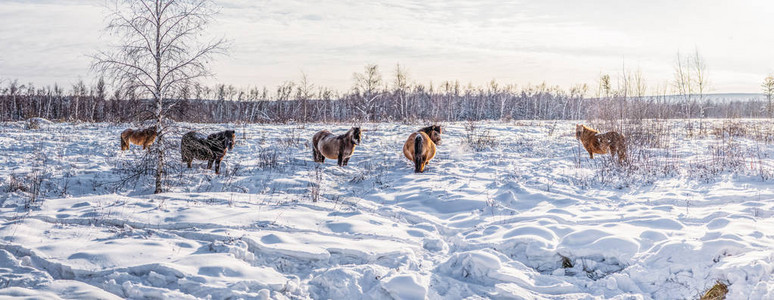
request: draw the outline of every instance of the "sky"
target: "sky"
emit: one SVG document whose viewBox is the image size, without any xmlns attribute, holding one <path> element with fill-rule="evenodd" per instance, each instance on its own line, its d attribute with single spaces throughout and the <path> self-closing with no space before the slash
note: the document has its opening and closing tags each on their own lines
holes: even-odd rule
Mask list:
<svg viewBox="0 0 774 300">
<path fill-rule="evenodd" d="M 454 80 L 479 86 L 495 80 L 502 84 L 526 85 L 544 83 L 565 88 L 585 83 L 595 88 L 601 73 L 618 79 L 623 71 L 641 71 L 650 91 L 668 86 L 673 76 L 677 53 L 692 55 L 696 50 L 706 62 L 710 93 L 759 93 L 762 80 L 774 70 L 774 38 L 768 33 L 774 26 L 774 1 L 697 1 L 632 1 L 598 0 L 581 1 L 409 0 L 379 1 L 222 0 L 214 2 L 221 8 L 205 35 L 229 39 L 229 55 L 216 58 L 211 65 L 216 77 L 204 80 L 205 84 L 226 83 L 241 87 L 273 87 L 285 81 L 299 81 L 303 73 L 315 85 L 346 91 L 353 85 L 353 73 L 362 71 L 366 64 L 378 64 L 386 81 L 392 80 L 397 63 L 408 71 L 410 81 L 426 84 Z M 114 41 L 104 30 L 110 0 L 0 0 L 0 81 L 14 79 L 39 86 L 56 83 L 67 86 L 81 79 L 92 83 L 97 75 L 90 71 L 90 55 L 101 50 L 108 50 Z"/>
</svg>

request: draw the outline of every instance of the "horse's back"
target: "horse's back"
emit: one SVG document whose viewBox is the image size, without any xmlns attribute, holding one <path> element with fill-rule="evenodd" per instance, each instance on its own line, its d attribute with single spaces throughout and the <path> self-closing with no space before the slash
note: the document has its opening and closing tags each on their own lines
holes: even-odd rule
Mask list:
<svg viewBox="0 0 774 300">
<path fill-rule="evenodd" d="M 423 132 L 413 132 L 408 138 L 404 144 L 403 151 L 406 158 L 413 161 L 415 154 L 416 150 L 415 146 L 417 135 L 421 136 L 423 142 L 422 147 L 422 151 L 421 155 L 425 155 L 427 161 L 433 158 L 435 154 L 436 149 L 435 144 L 427 134 Z"/>
<path fill-rule="evenodd" d="M 184 134 L 181 140 L 181 153 L 183 157 L 183 160 L 197 159 L 204 160 L 208 160 L 212 156 L 212 152 L 207 142 L 207 136 L 200 133 L 193 131 L 191 131 L 185 134 Z"/>
<path fill-rule="evenodd" d="M 312 144 L 317 150 L 322 152 L 322 148 L 320 144 L 320 142 L 333 135 L 330 131 L 326 130 L 321 130 L 314 134 L 312 140 Z"/>
<path fill-rule="evenodd" d="M 313 145 L 316 146 L 319 142 L 327 137 L 334 135 L 329 131 L 327 130 L 322 130 L 320 131 L 319 131 L 313 135 Z"/>
<path fill-rule="evenodd" d="M 205 135 L 195 131 L 191 131 L 187 133 L 181 138 L 185 139 L 196 140 L 202 141 L 207 139 L 207 135 L 206 137 Z"/>
</svg>

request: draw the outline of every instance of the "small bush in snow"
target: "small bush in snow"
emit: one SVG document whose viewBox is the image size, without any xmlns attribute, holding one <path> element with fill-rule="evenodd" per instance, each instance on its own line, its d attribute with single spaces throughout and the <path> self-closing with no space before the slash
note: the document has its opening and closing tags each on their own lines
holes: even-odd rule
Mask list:
<svg viewBox="0 0 774 300">
<path fill-rule="evenodd" d="M 6 185 L 5 190 L 6 192 L 10 193 L 19 191 L 22 192 L 27 192 L 28 188 L 23 184 L 23 182 L 17 174 L 11 174 Z"/>
<path fill-rule="evenodd" d="M 40 124 L 39 120 L 35 118 L 31 118 L 30 120 L 29 118 L 25 124 L 25 129 L 30 130 L 35 130 L 40 129 Z"/>
<path fill-rule="evenodd" d="M 44 179 L 44 174 L 40 171 L 36 170 L 24 176 L 12 173 L 4 190 L 9 193 L 18 192 L 26 193 L 28 196 L 24 203 L 25 208 L 29 208 L 33 202 L 34 204 L 40 195 Z"/>
<path fill-rule="evenodd" d="M 273 169 L 279 167 L 279 158 L 280 154 L 278 150 L 274 148 L 261 148 L 258 154 L 258 160 L 257 167 L 264 169 Z"/>
<path fill-rule="evenodd" d="M 725 299 L 726 294 L 728 293 L 728 289 L 727 285 L 721 282 L 717 282 L 717 283 L 699 298 L 702 300 L 718 300 Z"/>
<path fill-rule="evenodd" d="M 482 151 L 496 147 L 499 143 L 494 135 L 487 129 L 481 132 L 474 121 L 469 121 L 465 126 L 466 133 L 464 143 L 468 145 L 472 150 L 477 151 Z"/>
</svg>

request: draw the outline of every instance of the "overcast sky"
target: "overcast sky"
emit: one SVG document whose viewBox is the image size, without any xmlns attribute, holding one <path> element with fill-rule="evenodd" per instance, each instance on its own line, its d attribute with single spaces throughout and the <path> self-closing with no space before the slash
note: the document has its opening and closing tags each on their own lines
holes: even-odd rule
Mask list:
<svg viewBox="0 0 774 300">
<path fill-rule="evenodd" d="M 665 0 L 637 1 L 598 0 L 584 1 L 509 1 L 411 0 L 377 1 L 223 0 L 215 2 L 222 8 L 208 32 L 212 35 L 225 37 L 231 41 L 230 56 L 220 58 L 212 65 L 216 76 L 205 83 L 223 82 L 241 86 L 274 86 L 284 81 L 298 81 L 303 71 L 314 84 L 345 91 L 352 85 L 353 72 L 360 72 L 365 64 L 378 64 L 386 78 L 391 77 L 397 63 L 408 70 L 410 80 L 424 83 L 451 80 L 482 85 L 491 80 L 522 86 L 544 82 L 566 88 L 578 83 L 595 85 L 600 74 L 607 73 L 615 78 L 623 68 L 641 70 L 651 89 L 671 79 L 677 52 L 692 54 L 696 48 L 704 58 L 708 68 L 711 92 L 759 92 L 762 79 L 774 70 L 774 1 L 669 1 Z M 57 83 L 68 85 L 80 79 L 91 83 L 95 75 L 89 72 L 89 55 L 108 46 L 109 38 L 102 30 L 105 26 L 106 0 L 47 0 L 28 1 L 0 0 L 0 79 L 16 79 L 41 85 Z"/>
</svg>

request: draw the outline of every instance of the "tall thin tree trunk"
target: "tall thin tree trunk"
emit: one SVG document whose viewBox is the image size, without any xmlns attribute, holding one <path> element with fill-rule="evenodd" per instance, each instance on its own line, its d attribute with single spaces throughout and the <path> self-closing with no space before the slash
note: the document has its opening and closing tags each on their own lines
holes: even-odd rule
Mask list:
<svg viewBox="0 0 774 300">
<path fill-rule="evenodd" d="M 161 3 L 156 0 L 156 35 L 155 48 L 156 70 L 156 84 L 155 88 L 156 98 L 156 119 L 157 140 L 155 143 L 158 147 L 158 156 L 155 183 L 155 189 L 154 193 L 158 194 L 163 191 L 162 182 L 164 163 L 163 127 L 163 98 L 161 84 L 161 20 Z"/>
</svg>

